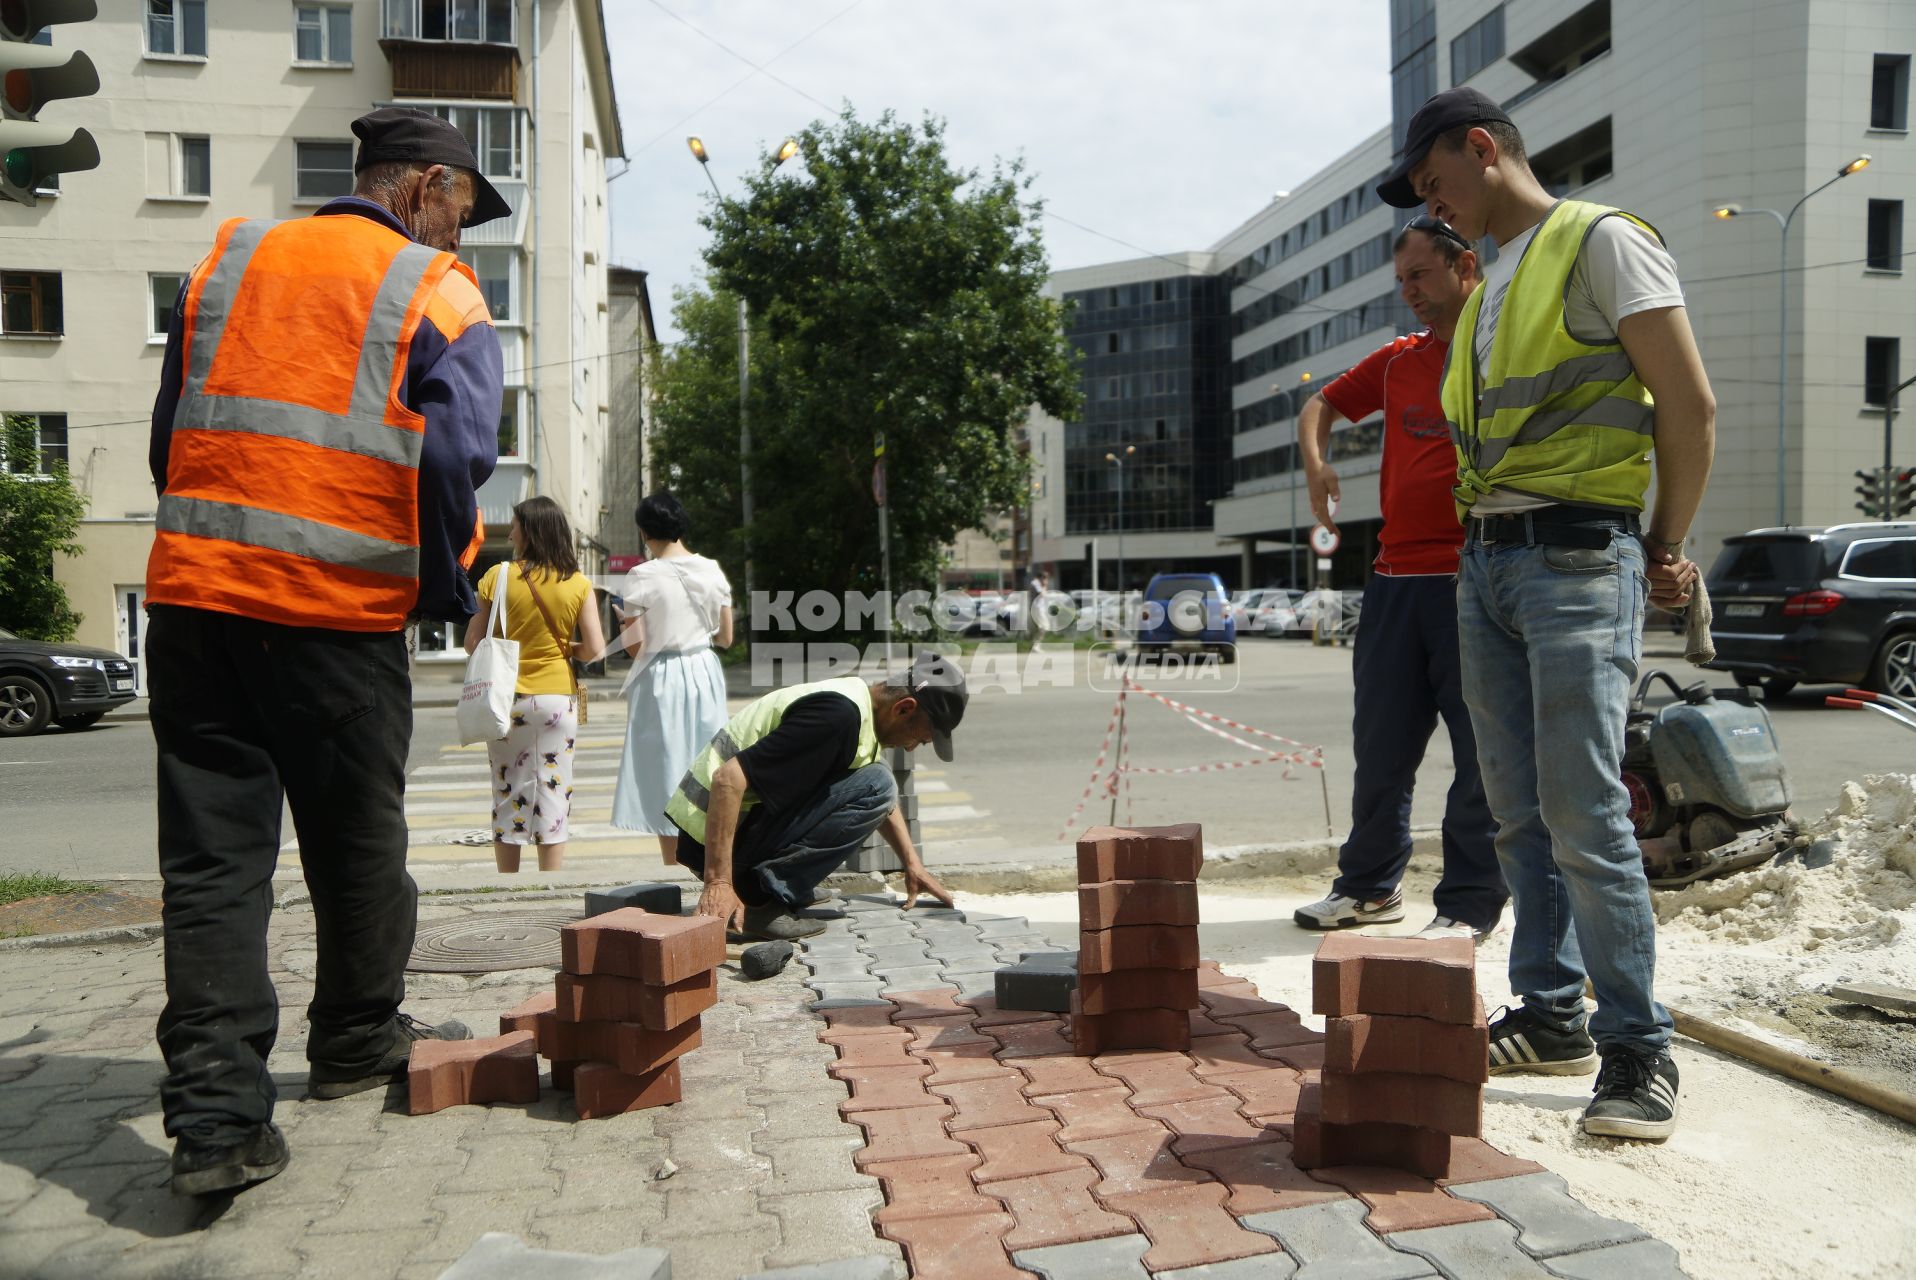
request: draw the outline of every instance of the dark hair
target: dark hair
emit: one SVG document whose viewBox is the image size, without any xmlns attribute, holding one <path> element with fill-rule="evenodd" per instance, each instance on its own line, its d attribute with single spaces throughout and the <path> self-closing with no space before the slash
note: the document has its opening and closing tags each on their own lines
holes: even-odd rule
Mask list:
<svg viewBox="0 0 1916 1280">
<path fill-rule="evenodd" d="M 513 518 L 519 522 L 523 537 L 522 568 L 542 568 L 557 578 L 566 578 L 580 572 L 568 522 L 560 507 L 550 497 L 536 496 L 523 501 L 513 508 Z"/>
<path fill-rule="evenodd" d="M 679 500 L 669 491 L 659 491 L 643 498 L 636 511 L 635 520 L 642 534 L 647 538 L 668 543 L 682 540 L 691 528 L 690 517 Z"/>
<path fill-rule="evenodd" d="M 1513 124 L 1500 121 L 1483 121 L 1459 126 L 1440 135 L 1437 141 L 1450 151 L 1462 150 L 1470 130 L 1478 128 L 1485 130 L 1496 143 L 1500 157 L 1528 167 L 1527 153 L 1521 135 Z"/>
<path fill-rule="evenodd" d="M 1393 257 L 1411 243 L 1413 236 L 1420 237 L 1434 246 L 1442 256 L 1447 267 L 1455 267 L 1465 248 L 1459 240 L 1424 228 L 1407 226 L 1398 233 L 1392 245 Z"/>
</svg>

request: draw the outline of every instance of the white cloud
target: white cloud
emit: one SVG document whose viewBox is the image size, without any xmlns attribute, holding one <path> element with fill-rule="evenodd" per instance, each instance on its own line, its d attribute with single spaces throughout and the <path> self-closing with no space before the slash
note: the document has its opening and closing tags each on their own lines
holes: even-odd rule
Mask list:
<svg viewBox="0 0 1916 1280">
<path fill-rule="evenodd" d="M 1383 0 L 975 0 L 963 4 L 865 0 L 661 0 L 665 7 L 779 78 L 758 73 L 647 0 L 616 0 L 605 13 L 630 171 L 613 184 L 613 258 L 647 268 L 660 325 L 668 327 L 671 289 L 701 279 L 705 233 L 695 220 L 711 193 L 683 139 L 698 133 L 712 153 L 711 174 L 729 193 L 760 153 L 848 100 L 863 119 L 889 109 L 912 121 L 927 112 L 945 117 L 953 159 L 970 168 L 1022 154 L 1049 209 L 1089 227 L 1158 253 L 1202 248 L 1389 121 L 1387 12 Z M 1054 268 L 1136 256 L 1122 245 L 1047 218 L 1043 232 Z"/>
</svg>

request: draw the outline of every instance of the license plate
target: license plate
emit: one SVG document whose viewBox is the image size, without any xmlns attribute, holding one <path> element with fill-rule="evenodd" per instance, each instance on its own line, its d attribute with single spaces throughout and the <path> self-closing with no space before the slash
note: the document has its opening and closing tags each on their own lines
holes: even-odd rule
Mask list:
<svg viewBox="0 0 1916 1280">
<path fill-rule="evenodd" d="M 1749 603 L 1732 603 L 1726 605 L 1723 610 L 1726 617 L 1740 617 L 1749 618 L 1762 616 L 1764 609 L 1764 605 Z"/>
<path fill-rule="evenodd" d="M 111 687 L 113 692 L 133 692 L 135 683 L 129 676 L 128 678 L 116 678 L 111 680 Z"/>
</svg>

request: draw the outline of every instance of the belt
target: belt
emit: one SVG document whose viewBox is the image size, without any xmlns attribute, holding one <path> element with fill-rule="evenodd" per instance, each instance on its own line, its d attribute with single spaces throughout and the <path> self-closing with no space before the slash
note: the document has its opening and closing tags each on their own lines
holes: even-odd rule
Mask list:
<svg viewBox="0 0 1916 1280">
<path fill-rule="evenodd" d="M 1635 535 L 1639 529 L 1639 519 L 1635 513 L 1613 513 L 1553 504 L 1530 512 L 1470 518 L 1467 545 L 1491 546 L 1504 545 L 1536 545 L 1601 549 L 1610 545 L 1612 530 L 1621 529 Z"/>
</svg>

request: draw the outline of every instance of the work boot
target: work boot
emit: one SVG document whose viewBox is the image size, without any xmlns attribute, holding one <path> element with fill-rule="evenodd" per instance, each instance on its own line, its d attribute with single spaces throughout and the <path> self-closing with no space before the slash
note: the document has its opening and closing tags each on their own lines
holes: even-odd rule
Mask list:
<svg viewBox="0 0 1916 1280">
<path fill-rule="evenodd" d="M 738 940 L 796 941 L 824 932 L 827 928 L 825 921 L 794 916 L 783 903 L 775 902 L 759 906 L 745 906 L 743 928 L 730 935 Z"/>
<path fill-rule="evenodd" d="M 1489 1075 L 1524 1073 L 1551 1075 L 1585 1075 L 1596 1069 L 1598 1059 L 1595 1044 L 1579 1020 L 1566 1025 L 1548 1021 L 1523 1006 L 1502 1009 L 1489 1026 Z"/>
<path fill-rule="evenodd" d="M 1370 902 L 1334 893 L 1321 900 L 1296 909 L 1293 920 L 1301 927 L 1316 930 L 1329 930 L 1401 921 L 1404 917 L 1402 891 L 1394 891 L 1386 898 Z"/>
<path fill-rule="evenodd" d="M 382 1086 L 404 1077 L 408 1069 L 412 1045 L 420 1039 L 463 1040 L 472 1039 L 471 1031 L 461 1022 L 451 1020 L 433 1027 L 407 1014 L 399 1013 L 391 1024 L 390 1039 L 387 1049 L 372 1068 L 345 1067 L 319 1062 L 310 1063 L 308 1097 L 318 1100 L 333 1100 Z"/>
<path fill-rule="evenodd" d="M 201 1196 L 240 1190 L 279 1174 L 289 1163 L 289 1153 L 282 1134 L 274 1124 L 266 1122 L 235 1142 L 216 1144 L 199 1141 L 189 1133 L 178 1137 L 171 1161 L 171 1190 L 180 1196 Z"/>
<path fill-rule="evenodd" d="M 1605 1051 L 1595 1087 L 1595 1098 L 1585 1110 L 1582 1123 L 1586 1134 L 1663 1142 L 1674 1132 L 1677 1109 L 1678 1071 L 1667 1050 L 1651 1050 L 1620 1046 Z"/>
</svg>

